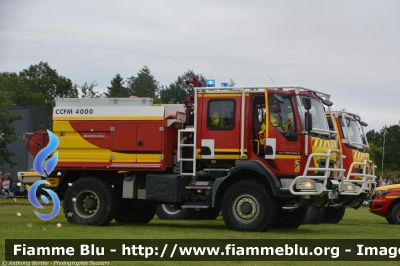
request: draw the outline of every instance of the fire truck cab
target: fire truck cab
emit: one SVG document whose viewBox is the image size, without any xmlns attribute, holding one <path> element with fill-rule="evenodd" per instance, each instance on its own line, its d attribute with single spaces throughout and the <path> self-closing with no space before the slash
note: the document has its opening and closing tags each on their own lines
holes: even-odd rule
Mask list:
<svg viewBox="0 0 400 266">
<path fill-rule="evenodd" d="M 337 130 L 339 141 L 339 148 L 343 155 L 343 167 L 346 171 L 344 175 L 344 182 L 341 183 L 343 191 L 339 197 L 315 208 L 310 208 L 305 223 L 339 223 L 344 214 L 346 206 L 352 207 L 356 209 L 360 207 L 367 198 L 372 195 L 376 185 L 375 167 L 374 162 L 370 160 L 368 151 L 369 147 L 364 128 L 367 124 L 361 120 L 360 116 L 346 111 L 334 111 L 326 113 L 330 130 Z"/>
<path fill-rule="evenodd" d="M 351 196 L 356 196 L 352 202 L 351 198 L 344 200 L 344 204 L 353 207 L 357 207 L 361 206 L 362 202 L 367 195 L 372 193 L 376 185 L 375 166 L 368 153 L 369 146 L 364 129 L 367 125 L 366 123 L 361 120 L 360 116 L 346 111 L 334 111 L 331 116 L 327 114 L 329 125 L 337 130 L 340 139 L 339 144 L 339 148 L 342 152 L 344 156 L 343 167 L 346 170 L 345 175 L 345 181 L 344 185 L 347 193 L 342 193 L 342 195 Z"/>
</svg>

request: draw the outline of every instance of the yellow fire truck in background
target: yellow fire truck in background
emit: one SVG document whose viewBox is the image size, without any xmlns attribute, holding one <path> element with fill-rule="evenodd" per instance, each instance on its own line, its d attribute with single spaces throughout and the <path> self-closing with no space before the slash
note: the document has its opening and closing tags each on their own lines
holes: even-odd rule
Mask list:
<svg viewBox="0 0 400 266">
<path fill-rule="evenodd" d="M 376 185 L 375 166 L 368 153 L 369 146 L 364 129 L 368 124 L 362 121 L 359 115 L 342 110 L 343 111 L 334 111 L 326 113 L 330 129 L 337 131 L 339 139 L 339 148 L 343 155 L 343 168 L 346 170 L 344 179 L 353 182 L 347 184 L 345 190 L 353 194 L 346 193 L 346 197 L 341 196 L 330 204 L 329 203 L 324 206 L 310 207 L 304 223 L 316 224 L 317 223 L 336 223 L 340 222 L 344 215 L 346 206 L 352 207 L 356 209 L 362 206 L 363 202 L 372 194 Z"/>
</svg>

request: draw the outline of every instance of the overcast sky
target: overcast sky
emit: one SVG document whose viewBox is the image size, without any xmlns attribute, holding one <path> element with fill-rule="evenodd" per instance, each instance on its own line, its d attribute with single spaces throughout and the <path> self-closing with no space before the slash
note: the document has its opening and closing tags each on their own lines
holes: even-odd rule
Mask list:
<svg viewBox="0 0 400 266">
<path fill-rule="evenodd" d="M 398 124 L 400 117 L 400 1 L 344 0 L 327 1 L 319 0 L 311 1 L 223 0 L 111 1 L 26 1 L 0 0 L 0 72 L 18 72 L 42 61 L 79 85 L 96 80 L 98 91 L 104 92 L 114 76 L 119 72 L 124 79 L 135 75 L 145 64 L 161 85 L 167 85 L 175 81 L 177 77 L 189 69 L 208 78 L 216 79 L 217 85 L 232 78 L 237 86 L 273 86 L 268 74 L 277 86 L 300 86 L 329 93 L 336 109 L 344 108 L 360 115 L 369 125 L 366 130 L 379 130 L 386 126 Z"/>
</svg>

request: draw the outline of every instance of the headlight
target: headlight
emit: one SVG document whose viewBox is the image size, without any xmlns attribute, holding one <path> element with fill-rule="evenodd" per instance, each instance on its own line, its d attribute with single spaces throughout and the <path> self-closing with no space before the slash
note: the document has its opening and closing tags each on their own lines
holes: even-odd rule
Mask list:
<svg viewBox="0 0 400 266">
<path fill-rule="evenodd" d="M 301 190 L 316 190 L 316 185 L 314 181 L 310 180 L 304 180 L 302 181 L 298 181 L 296 184 L 296 189 Z"/>
<path fill-rule="evenodd" d="M 343 186 L 343 190 L 346 191 L 355 191 L 355 185 L 351 183 L 345 183 Z"/>
<path fill-rule="evenodd" d="M 375 192 L 375 196 L 376 195 L 382 196 L 389 193 L 389 191 L 387 190 L 376 190 Z"/>
</svg>

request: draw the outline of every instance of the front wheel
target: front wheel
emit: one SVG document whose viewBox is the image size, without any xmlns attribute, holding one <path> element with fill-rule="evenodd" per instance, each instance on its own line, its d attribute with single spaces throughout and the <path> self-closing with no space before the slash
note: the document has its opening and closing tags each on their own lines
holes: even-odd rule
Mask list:
<svg viewBox="0 0 400 266">
<path fill-rule="evenodd" d="M 391 219 L 394 225 L 395 224 L 400 224 L 400 203 L 398 203 L 392 208 L 391 213 Z"/>
<path fill-rule="evenodd" d="M 339 223 L 342 219 L 344 215 L 345 211 L 345 206 L 343 205 L 341 206 L 336 208 L 334 207 L 327 207 L 325 208 L 325 212 L 320 222 L 322 223 L 326 223 L 335 224 Z"/>
<path fill-rule="evenodd" d="M 65 216 L 70 223 L 92 225 L 108 225 L 113 218 L 116 206 L 116 198 L 111 186 L 99 178 L 90 178 L 83 178 L 75 181 L 71 187 L 69 187 L 64 196 L 63 205 Z"/>
<path fill-rule="evenodd" d="M 325 207 L 320 208 L 312 207 L 308 207 L 307 210 L 306 218 L 304 219 L 303 224 L 318 224 L 321 220 L 324 215 L 325 211 Z"/>
<path fill-rule="evenodd" d="M 277 204 L 270 191 L 266 187 L 265 185 L 259 182 L 251 180 L 244 180 L 236 183 L 229 187 L 224 196 L 222 202 L 222 216 L 227 227 L 233 230 L 246 231 L 265 231 L 272 227 L 275 221 L 277 214 Z"/>
<path fill-rule="evenodd" d="M 390 214 L 385 217 L 388 223 L 390 224 L 394 224 L 394 223 L 392 219 Z"/>
<path fill-rule="evenodd" d="M 285 211 L 287 212 L 282 211 L 279 213 L 274 225 L 275 228 L 287 228 L 296 229 L 301 225 L 303 224 L 308 212 L 308 208 L 302 207 L 300 207 L 295 210 L 291 211 Z"/>
</svg>

